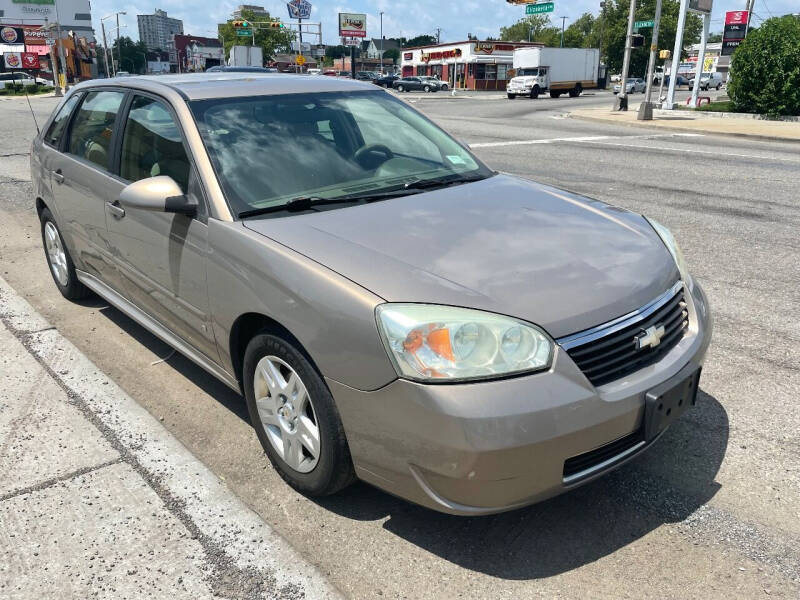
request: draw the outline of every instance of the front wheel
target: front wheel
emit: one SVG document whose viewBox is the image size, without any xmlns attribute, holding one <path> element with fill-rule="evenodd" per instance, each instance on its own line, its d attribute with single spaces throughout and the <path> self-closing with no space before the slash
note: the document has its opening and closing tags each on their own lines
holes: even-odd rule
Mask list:
<svg viewBox="0 0 800 600">
<path fill-rule="evenodd" d="M 333 494 L 353 482 L 355 475 L 345 434 L 334 400 L 321 377 L 301 352 L 288 342 L 271 334 L 261 333 L 252 339 L 246 349 L 243 368 L 245 396 L 251 422 L 264 449 L 274 468 L 289 485 L 302 493 L 317 496 Z"/>
<path fill-rule="evenodd" d="M 536 86 L 531 90 L 530 94 L 530 98 L 533 99 L 537 99 L 539 94 L 540 90 L 538 86 Z"/>
<path fill-rule="evenodd" d="M 42 238 L 48 265 L 55 284 L 64 298 L 71 300 L 78 300 L 83 299 L 91 295 L 91 291 L 78 280 L 73 262 L 50 210 L 44 207 L 40 216 Z"/>
<path fill-rule="evenodd" d="M 423 87 L 423 91 L 427 93 L 429 93 L 431 90 L 430 86 L 427 85 Z"/>
</svg>

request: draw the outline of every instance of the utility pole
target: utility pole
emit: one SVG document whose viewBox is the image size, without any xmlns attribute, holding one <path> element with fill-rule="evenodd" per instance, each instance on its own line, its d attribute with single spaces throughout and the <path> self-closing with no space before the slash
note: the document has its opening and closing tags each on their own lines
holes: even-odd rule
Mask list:
<svg viewBox="0 0 800 600">
<path fill-rule="evenodd" d="M 678 73 L 677 73 L 682 52 L 684 30 L 688 7 L 688 0 L 681 0 L 680 5 L 676 32 L 676 36 L 671 65 L 669 86 L 667 94 L 667 100 L 661 107 L 670 110 L 675 108 L 674 97 L 675 88 L 677 81 Z"/>
<path fill-rule="evenodd" d="M 747 20 L 745 31 L 745 38 L 749 30 L 749 26 L 750 20 L 752 16 L 752 11 L 755 1 L 756 0 L 747 0 L 746 9 L 748 11 L 748 15 Z"/>
<path fill-rule="evenodd" d="M 110 74 L 108 62 L 108 51 L 106 34 L 104 24 L 101 20 L 101 26 L 103 41 L 104 63 L 105 68 L 106 78 L 110 78 Z"/>
<path fill-rule="evenodd" d="M 652 32 L 652 36 L 647 73 L 645 102 L 640 105 L 639 111 L 637 117 L 638 120 L 652 120 L 652 110 L 651 97 L 656 55 L 658 47 L 658 41 L 661 15 L 662 9 L 662 0 L 657 0 L 653 27 Z M 662 74 L 662 83 L 663 81 L 663 72 Z"/>
<path fill-rule="evenodd" d="M 600 38 L 599 42 L 600 56 L 600 62 L 604 64 L 607 64 L 607 61 L 603 63 L 603 47 L 604 43 L 605 23 L 606 18 L 605 15 L 606 2 L 601 0 L 600 5 L 601 12 L 600 10 Z"/>
<path fill-rule="evenodd" d="M 383 64 L 384 53 L 383 30 L 382 22 L 384 13 L 382 10 L 380 13 L 380 39 L 381 43 L 380 48 L 380 54 L 381 66 L 380 71 L 383 76 L 384 72 Z"/>
<path fill-rule="evenodd" d="M 699 88 L 704 67 L 705 54 L 710 25 L 710 13 L 703 13 L 703 30 L 700 45 L 694 83 L 691 96 L 690 105 L 692 108 L 696 108 Z"/>
<path fill-rule="evenodd" d="M 440 38 L 441 28 L 436 28 L 437 36 L 437 44 L 440 44 Z"/>
<path fill-rule="evenodd" d="M 564 39 L 565 21 L 569 18 L 565 16 L 560 16 L 562 17 L 558 17 L 562 20 L 562 23 L 561 38 L 560 47 L 564 48 Z"/>
<path fill-rule="evenodd" d="M 628 107 L 628 101 L 626 91 L 628 74 L 629 70 L 632 47 L 632 39 L 636 7 L 636 0 L 631 0 L 629 10 L 629 17 L 627 31 L 622 73 L 620 81 L 620 91 L 615 101 L 615 110 L 623 111 L 627 111 Z"/>
</svg>

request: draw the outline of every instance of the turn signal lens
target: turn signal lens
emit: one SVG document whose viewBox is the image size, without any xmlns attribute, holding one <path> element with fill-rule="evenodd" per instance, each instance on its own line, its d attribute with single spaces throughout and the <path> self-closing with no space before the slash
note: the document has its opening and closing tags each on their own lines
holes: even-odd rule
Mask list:
<svg viewBox="0 0 800 600">
<path fill-rule="evenodd" d="M 425 381 L 488 379 L 518 373 L 542 370 L 550 367 L 554 344 L 545 333 L 534 325 L 507 317 L 470 309 L 435 305 L 413 304 L 385 304 L 377 307 L 377 322 L 385 344 L 399 375 L 411 379 Z"/>
</svg>

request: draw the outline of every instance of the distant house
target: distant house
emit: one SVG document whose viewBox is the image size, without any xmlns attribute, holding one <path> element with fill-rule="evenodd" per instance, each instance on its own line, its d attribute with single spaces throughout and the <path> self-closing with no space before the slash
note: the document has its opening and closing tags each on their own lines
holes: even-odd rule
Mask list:
<svg viewBox="0 0 800 600">
<path fill-rule="evenodd" d="M 384 38 L 382 45 L 381 44 L 381 38 L 373 38 L 366 42 L 365 41 L 366 47 L 365 49 L 367 57 L 373 59 L 377 59 L 381 58 L 381 46 L 382 46 L 384 53 L 388 50 L 393 49 L 400 49 L 401 45 L 399 41 L 395 39 Z"/>
</svg>

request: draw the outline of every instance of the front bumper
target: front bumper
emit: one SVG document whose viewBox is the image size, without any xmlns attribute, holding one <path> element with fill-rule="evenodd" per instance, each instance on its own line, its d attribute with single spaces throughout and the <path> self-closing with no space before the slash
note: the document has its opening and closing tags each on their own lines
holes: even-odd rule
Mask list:
<svg viewBox="0 0 800 600">
<path fill-rule="evenodd" d="M 509 510 L 554 496 L 593 479 L 633 458 L 649 445 L 640 445 L 576 479 L 564 477 L 564 461 L 633 434 L 642 426 L 646 392 L 687 368 L 702 366 L 713 328 L 705 294 L 696 282 L 685 296 L 691 298 L 689 330 L 677 345 L 658 362 L 617 381 L 595 388 L 560 347 L 556 349 L 553 366 L 548 372 L 490 382 L 444 385 L 427 385 L 399 379 L 378 390 L 366 393 L 327 379 L 342 418 L 358 477 L 395 495 L 442 512 L 466 515 L 487 514 Z"/>
</svg>

